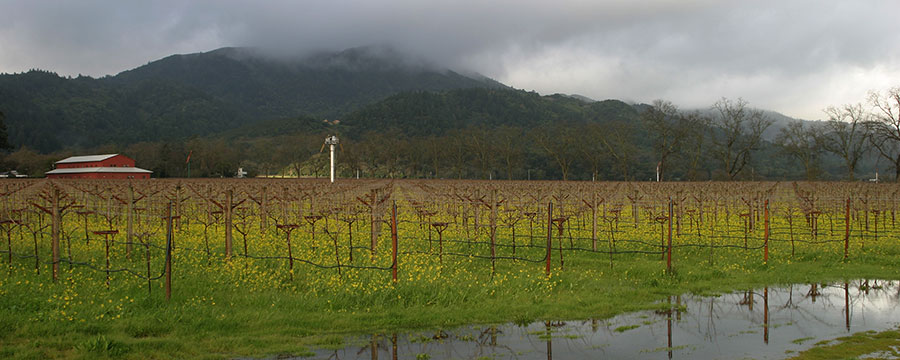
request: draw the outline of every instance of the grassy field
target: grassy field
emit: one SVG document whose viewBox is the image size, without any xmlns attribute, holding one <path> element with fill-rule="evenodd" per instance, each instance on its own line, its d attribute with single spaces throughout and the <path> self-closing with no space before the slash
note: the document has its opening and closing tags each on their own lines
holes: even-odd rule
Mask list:
<svg viewBox="0 0 900 360">
<path fill-rule="evenodd" d="M 852 359 L 864 358 L 884 358 L 888 359 L 900 357 L 900 330 L 889 330 L 881 332 L 872 331 L 857 333 L 852 335 L 831 340 L 824 340 L 816 343 L 814 347 L 792 358 L 796 360 Z"/>
<path fill-rule="evenodd" d="M 224 358 L 241 356 L 304 355 L 317 346 L 339 346 L 342 334 L 448 327 L 473 323 L 526 323 L 539 320 L 604 318 L 625 312 L 654 308 L 666 296 L 686 293 L 707 294 L 779 284 L 822 282 L 865 278 L 900 279 L 896 263 L 900 250 L 891 201 L 872 195 L 862 213 L 859 199 L 849 213 L 840 193 L 804 214 L 801 201 L 777 191 L 760 197 L 750 206 L 739 201 L 680 202 L 673 212 L 672 269 L 667 271 L 666 247 L 660 245 L 668 236 L 667 201 L 644 199 L 640 204 L 610 199 L 603 211 L 589 190 L 572 188 L 573 198 L 561 202 L 549 216 L 543 198 L 525 201 L 508 191 L 483 200 L 450 201 L 448 193 L 466 191 L 480 197 L 491 190 L 438 188 L 434 183 L 390 189 L 379 212 L 362 205 L 372 188 L 317 193 L 312 200 L 283 201 L 287 206 L 273 205 L 265 227 L 252 203 L 256 190 L 245 190 L 244 203 L 233 208 L 234 249 L 231 258 L 225 258 L 225 214 L 216 212 L 223 200 L 220 184 L 196 188 L 181 210 L 181 228 L 174 227 L 172 297 L 165 300 L 164 279 L 145 280 L 161 276 L 165 257 L 164 195 L 171 184 L 162 184 L 155 203 L 135 203 L 132 252 L 127 254 L 124 230 L 108 241 L 92 231 L 126 228 L 128 210 L 110 194 L 80 193 L 86 186 L 62 184 L 69 205 L 85 205 L 62 216 L 59 280 L 53 282 L 48 218 L 39 211 L 7 211 L 7 218 L 21 221 L 5 224 L 13 254 L 4 251 L 0 282 L 0 358 Z M 4 209 L 47 205 L 47 184 L 32 184 L 10 199 Z M 393 282 L 389 204 L 398 203 L 398 279 Z M 851 221 L 848 257 L 844 259 L 844 220 L 848 213 Z M 377 240 L 374 253 L 370 250 L 371 220 L 379 218 Z M 547 231 L 551 230 L 550 276 L 546 275 Z M 299 224 L 292 232 L 289 258 L 286 229 L 275 224 Z M 564 218 L 562 234 L 544 218 Z M 766 217 L 769 221 L 768 262 L 764 262 Z M 594 209 L 598 209 L 598 237 L 593 238 Z M 107 286 L 106 243 L 112 272 Z M 640 218 L 628 220 L 634 206 L 640 206 Z M 440 239 L 436 229 L 440 223 L 448 224 Z M 809 212 L 820 219 L 820 224 L 807 220 Z M 759 217 L 751 230 L 748 219 Z M 770 200 L 768 218 L 763 200 Z M 85 240 L 84 219 L 90 232 Z M 612 189 L 601 197 L 612 199 Z M 337 204 L 326 211 L 323 203 Z"/>
</svg>

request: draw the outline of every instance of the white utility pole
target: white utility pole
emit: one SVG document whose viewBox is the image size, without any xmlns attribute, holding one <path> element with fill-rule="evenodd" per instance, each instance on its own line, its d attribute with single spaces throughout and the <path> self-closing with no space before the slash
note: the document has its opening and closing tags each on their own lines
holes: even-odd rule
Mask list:
<svg viewBox="0 0 900 360">
<path fill-rule="evenodd" d="M 330 182 L 333 183 L 335 179 L 335 146 L 339 144 L 339 139 L 333 135 L 325 138 L 325 145 L 329 145 L 330 155 Z"/>
</svg>

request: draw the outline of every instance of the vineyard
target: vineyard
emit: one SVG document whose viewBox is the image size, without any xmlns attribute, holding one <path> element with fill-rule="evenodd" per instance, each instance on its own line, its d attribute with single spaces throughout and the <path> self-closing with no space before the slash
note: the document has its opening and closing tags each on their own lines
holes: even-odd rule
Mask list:
<svg viewBox="0 0 900 360">
<path fill-rule="evenodd" d="M 737 288 L 743 284 L 795 281 L 820 281 L 836 277 L 898 277 L 893 263 L 900 252 L 900 229 L 896 217 L 900 185 L 859 183 L 644 183 L 344 180 L 334 184 L 317 180 L 155 180 L 145 181 L 87 181 L 5 180 L 0 199 L 0 235 L 5 275 L 0 280 L 0 345 L 0 356 L 135 355 L 135 350 L 174 354 L 234 356 L 298 352 L 322 339 L 317 334 L 405 327 L 451 326 L 467 322 L 529 321 L 557 317 L 600 317 L 647 307 L 665 295 L 685 291 L 711 291 Z"/>
</svg>

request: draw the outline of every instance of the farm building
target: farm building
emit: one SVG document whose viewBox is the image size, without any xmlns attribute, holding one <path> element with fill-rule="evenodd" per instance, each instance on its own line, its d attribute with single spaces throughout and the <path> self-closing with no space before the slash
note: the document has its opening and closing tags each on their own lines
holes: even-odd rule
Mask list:
<svg viewBox="0 0 900 360">
<path fill-rule="evenodd" d="M 147 170 L 135 167 L 135 161 L 129 157 L 119 154 L 107 154 L 103 155 L 75 156 L 55 162 L 55 169 L 46 173 L 48 178 L 111 179 L 148 179 L 152 171 Z"/>
</svg>

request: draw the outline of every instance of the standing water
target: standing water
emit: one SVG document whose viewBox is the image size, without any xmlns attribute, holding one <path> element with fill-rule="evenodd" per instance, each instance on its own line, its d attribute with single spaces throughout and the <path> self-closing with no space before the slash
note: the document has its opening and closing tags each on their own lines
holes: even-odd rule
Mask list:
<svg viewBox="0 0 900 360">
<path fill-rule="evenodd" d="M 813 346 L 817 342 L 864 331 L 884 331 L 900 326 L 900 283 L 893 281 L 861 280 L 847 283 L 795 285 L 785 287 L 757 289 L 710 297 L 687 295 L 671 297 L 665 302 L 667 310 L 630 313 L 603 320 L 537 322 L 524 326 L 510 324 L 493 326 L 470 326 L 447 330 L 349 337 L 344 348 L 336 350 L 315 350 L 315 359 L 584 359 L 603 358 L 626 359 L 780 359 Z"/>
</svg>

